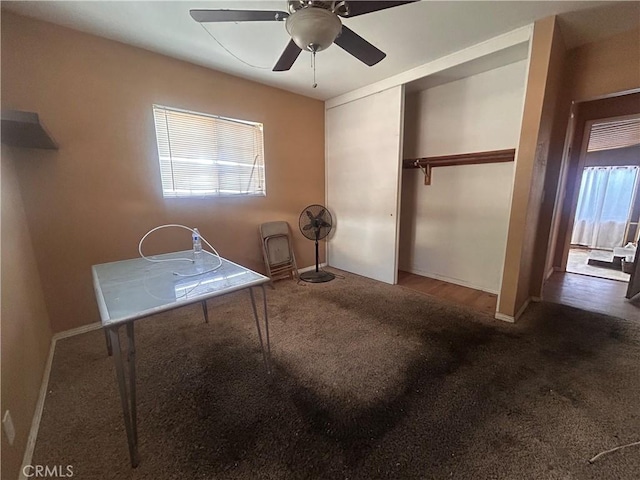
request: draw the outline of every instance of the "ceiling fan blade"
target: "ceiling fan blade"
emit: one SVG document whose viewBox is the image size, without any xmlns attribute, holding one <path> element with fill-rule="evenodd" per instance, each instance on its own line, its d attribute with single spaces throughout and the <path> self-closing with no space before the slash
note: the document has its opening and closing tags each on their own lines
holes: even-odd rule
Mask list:
<svg viewBox="0 0 640 480">
<path fill-rule="evenodd" d="M 344 16 L 348 18 L 385 9 L 399 6 L 417 1 L 418 0 L 392 1 L 376 1 L 353 0 L 347 2 L 349 14 Z"/>
<path fill-rule="evenodd" d="M 341 34 L 335 39 L 334 43 L 369 66 L 372 66 L 376 64 L 386 57 L 386 54 L 371 44 L 347 27 L 343 25 Z"/>
<path fill-rule="evenodd" d="M 272 71 L 286 71 L 290 69 L 298 57 L 301 51 L 301 49 L 297 46 L 293 40 L 290 41 L 275 65 Z"/>
<path fill-rule="evenodd" d="M 255 21 L 281 21 L 286 19 L 290 15 L 286 12 L 278 11 L 238 10 L 207 10 L 194 9 L 190 10 L 191 17 L 197 22 L 203 23 L 210 22 L 232 22 Z"/>
</svg>

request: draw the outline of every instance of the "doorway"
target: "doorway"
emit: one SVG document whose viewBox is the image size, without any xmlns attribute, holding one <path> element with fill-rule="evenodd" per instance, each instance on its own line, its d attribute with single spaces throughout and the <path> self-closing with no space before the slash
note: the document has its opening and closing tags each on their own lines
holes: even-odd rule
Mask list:
<svg viewBox="0 0 640 480">
<path fill-rule="evenodd" d="M 640 118 L 636 116 L 587 122 L 585 130 L 586 148 L 580 155 L 578 196 L 574 211 L 573 225 L 566 261 L 566 272 L 574 273 L 629 283 L 638 241 L 640 214 Z"/>
<path fill-rule="evenodd" d="M 572 117 L 576 135 L 569 138 L 562 170 L 553 228 L 554 232 L 550 239 L 553 272 L 544 285 L 543 298 L 548 301 L 572 305 L 586 310 L 599 311 L 625 318 L 640 318 L 638 259 L 638 243 L 640 232 L 640 115 L 637 108 L 638 93 L 608 99 L 581 103 L 572 108 Z M 606 111 L 611 116 L 598 115 Z"/>
</svg>

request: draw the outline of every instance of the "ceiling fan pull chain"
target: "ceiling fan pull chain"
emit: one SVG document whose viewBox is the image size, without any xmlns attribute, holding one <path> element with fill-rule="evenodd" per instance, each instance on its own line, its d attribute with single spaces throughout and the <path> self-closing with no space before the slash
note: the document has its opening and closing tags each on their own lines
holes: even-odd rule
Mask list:
<svg viewBox="0 0 640 480">
<path fill-rule="evenodd" d="M 313 51 L 312 54 L 312 58 L 313 78 L 313 83 L 312 87 L 315 88 L 317 87 L 316 78 L 316 51 Z"/>
<path fill-rule="evenodd" d="M 233 57 L 240 61 L 242 63 L 250 67 L 258 69 L 266 70 L 270 70 L 270 67 L 265 67 L 252 64 L 244 60 L 235 54 L 224 45 L 207 29 L 203 23 L 199 24 L 211 38 L 223 49 Z"/>
</svg>

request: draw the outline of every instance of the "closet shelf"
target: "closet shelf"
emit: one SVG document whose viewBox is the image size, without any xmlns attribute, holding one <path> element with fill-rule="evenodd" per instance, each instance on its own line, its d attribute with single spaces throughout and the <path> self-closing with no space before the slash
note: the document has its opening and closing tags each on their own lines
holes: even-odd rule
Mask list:
<svg viewBox="0 0 640 480">
<path fill-rule="evenodd" d="M 435 167 L 496 163 L 509 162 L 514 161 L 515 155 L 515 149 L 500 150 L 460 154 L 409 159 L 404 159 L 402 167 L 404 169 L 418 168 L 422 170 L 425 176 L 425 185 L 431 185 L 431 169 Z"/>
</svg>

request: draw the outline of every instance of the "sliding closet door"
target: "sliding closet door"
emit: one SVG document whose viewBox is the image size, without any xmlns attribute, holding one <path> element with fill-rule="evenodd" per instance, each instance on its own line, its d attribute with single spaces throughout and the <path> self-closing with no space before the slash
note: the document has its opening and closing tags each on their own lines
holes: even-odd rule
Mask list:
<svg viewBox="0 0 640 480">
<path fill-rule="evenodd" d="M 400 189 L 404 93 L 401 86 L 328 109 L 326 115 L 326 154 L 327 204 L 334 217 L 335 229 L 328 243 L 328 262 L 331 266 L 381 281 L 393 284 L 397 282 L 397 270 L 399 223 L 399 195 Z"/>
</svg>

